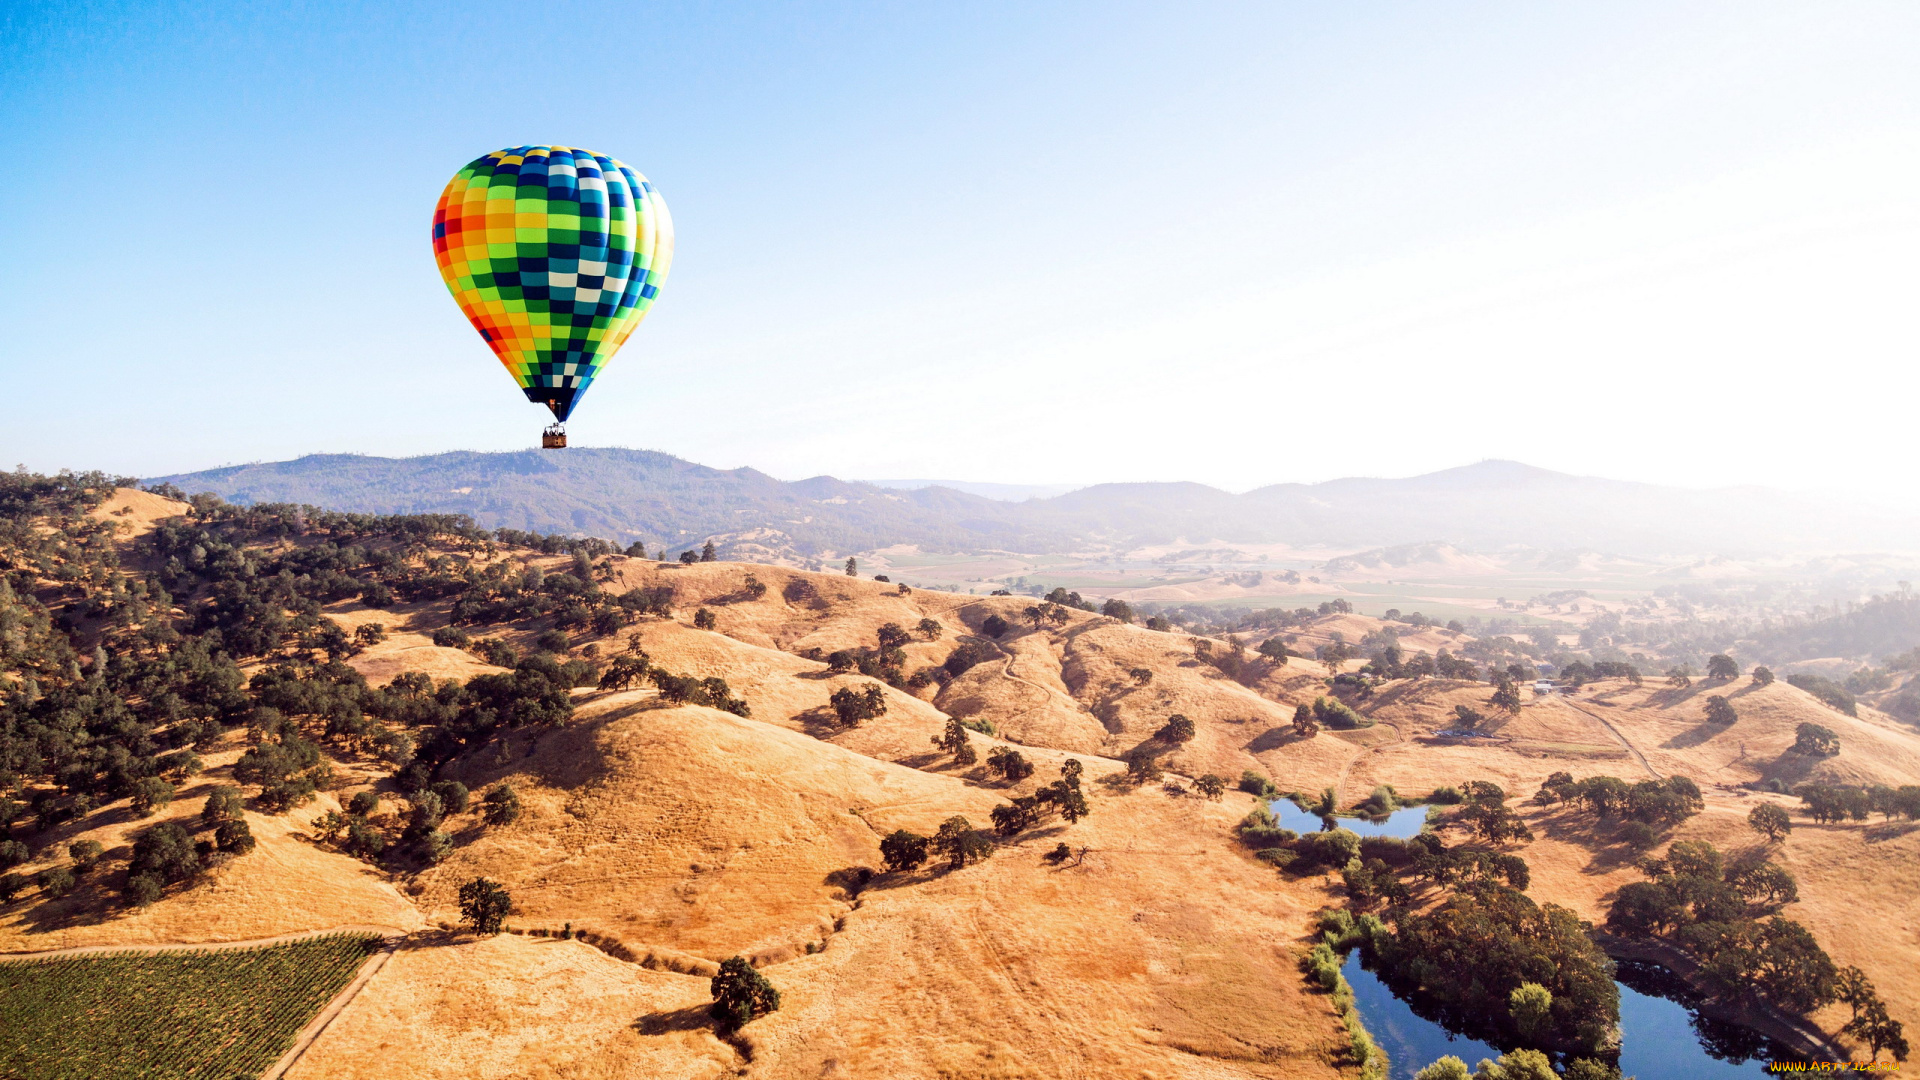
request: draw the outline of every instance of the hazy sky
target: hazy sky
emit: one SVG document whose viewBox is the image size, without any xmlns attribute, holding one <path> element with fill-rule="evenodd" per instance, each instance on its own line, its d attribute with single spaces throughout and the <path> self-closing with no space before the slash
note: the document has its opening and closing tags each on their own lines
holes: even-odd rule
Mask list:
<svg viewBox="0 0 1920 1080">
<path fill-rule="evenodd" d="M 147 474 L 331 451 L 393 455 L 531 446 L 547 414 L 525 401 L 445 292 L 429 251 L 431 207 L 449 176 L 480 153 L 523 143 L 577 144 L 619 157 L 652 179 L 671 205 L 680 241 L 671 277 L 648 320 L 585 398 L 569 426 L 577 443 L 655 448 L 715 466 L 752 465 L 782 478 L 920 476 L 1015 482 L 1192 479 L 1230 488 L 1349 475 L 1405 475 L 1496 456 L 1582 473 L 1683 484 L 1835 485 L 1910 497 L 1920 316 L 1920 4 L 1815 3 L 936 5 L 364 4 L 7 4 L 0 26 L 0 120 L 13 160 L 0 174 L 1 462 Z"/>
</svg>

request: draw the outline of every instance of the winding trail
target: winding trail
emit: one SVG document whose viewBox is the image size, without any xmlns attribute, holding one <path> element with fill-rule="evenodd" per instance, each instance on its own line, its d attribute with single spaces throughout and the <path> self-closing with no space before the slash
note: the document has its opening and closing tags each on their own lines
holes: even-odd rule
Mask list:
<svg viewBox="0 0 1920 1080">
<path fill-rule="evenodd" d="M 1655 780 L 1664 779 L 1663 775 L 1653 768 L 1638 748 L 1633 745 L 1607 718 L 1582 706 L 1572 698 L 1568 697 L 1562 700 L 1571 708 L 1598 721 L 1620 744 L 1641 767 Z"/>
</svg>

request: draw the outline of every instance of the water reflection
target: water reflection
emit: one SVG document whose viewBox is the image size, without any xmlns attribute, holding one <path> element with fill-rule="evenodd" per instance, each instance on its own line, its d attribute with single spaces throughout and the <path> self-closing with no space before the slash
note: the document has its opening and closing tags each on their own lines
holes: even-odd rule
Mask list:
<svg viewBox="0 0 1920 1080">
<path fill-rule="evenodd" d="M 1701 1017 L 1689 1007 L 1696 1001 L 1687 987 L 1658 966 L 1628 963 L 1621 963 L 1619 982 L 1622 1038 L 1621 1073 L 1642 1080 L 1725 1080 L 1766 1076 L 1764 1062 L 1774 1057 L 1791 1058 L 1789 1053 L 1749 1029 Z M 1416 1013 L 1372 973 L 1362 968 L 1357 949 L 1342 966 L 1364 1023 L 1390 1059 L 1389 1080 L 1411 1080 L 1420 1069 L 1443 1055 L 1454 1055 L 1472 1067 L 1482 1058 L 1498 1058 L 1499 1050 L 1489 1044 L 1450 1033 L 1445 1027 Z"/>
<path fill-rule="evenodd" d="M 1387 836 L 1405 839 L 1417 835 L 1425 825 L 1427 812 L 1426 807 L 1411 807 L 1395 811 L 1380 820 L 1357 817 L 1338 817 L 1331 820 L 1336 827 L 1348 829 L 1360 836 Z M 1322 830 L 1325 826 L 1325 819 L 1302 810 L 1288 798 L 1270 802 L 1270 807 L 1278 819 L 1280 826 L 1302 834 Z"/>
</svg>

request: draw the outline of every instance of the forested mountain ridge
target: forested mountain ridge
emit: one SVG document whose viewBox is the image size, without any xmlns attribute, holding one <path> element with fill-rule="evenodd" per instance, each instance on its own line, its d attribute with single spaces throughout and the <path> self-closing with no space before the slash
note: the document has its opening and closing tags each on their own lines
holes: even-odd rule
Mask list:
<svg viewBox="0 0 1920 1080">
<path fill-rule="evenodd" d="M 752 469 L 717 470 L 654 451 L 576 447 L 565 452 L 449 453 L 402 459 L 324 454 L 157 478 L 186 492 L 210 491 L 234 503 L 295 502 L 366 512 L 468 514 L 481 526 L 591 535 L 677 547 L 713 539 L 757 544 L 767 552 L 811 557 L 913 543 L 935 550 L 997 550 L 1044 553 L 1202 541 L 1361 548 L 1441 541 L 1472 549 L 1590 549 L 1626 555 L 1911 549 L 1920 543 L 1920 520 L 1759 487 L 1694 490 L 1573 476 L 1511 462 L 1490 461 L 1403 479 L 1346 478 L 1315 484 L 1280 484 L 1237 495 L 1196 483 L 1110 483 L 1016 504 L 935 486 L 903 491 L 823 476 L 787 483 Z"/>
</svg>

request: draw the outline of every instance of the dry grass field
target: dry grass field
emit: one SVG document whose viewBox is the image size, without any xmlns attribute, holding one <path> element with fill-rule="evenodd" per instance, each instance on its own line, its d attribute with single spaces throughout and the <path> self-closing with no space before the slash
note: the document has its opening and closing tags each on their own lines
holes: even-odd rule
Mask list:
<svg viewBox="0 0 1920 1080">
<path fill-rule="evenodd" d="M 448 819 L 456 846 L 445 863 L 411 873 L 379 869 L 313 840 L 308 823 L 383 776 L 369 761 L 339 760 L 344 786 L 284 816 L 248 813 L 260 850 L 142 910 L 118 905 L 103 877 L 58 900 L 29 899 L 0 912 L 0 949 L 240 940 L 351 924 L 409 930 L 409 940 L 288 1073 L 298 1080 L 358 1077 L 1330 1077 L 1355 1075 L 1329 998 L 1309 988 L 1297 964 L 1317 909 L 1342 899 L 1323 877 L 1292 879 L 1245 855 L 1231 831 L 1255 800 L 1235 791 L 1216 803 L 1164 786 L 1115 783 L 1125 757 L 1177 712 L 1194 721 L 1195 738 L 1163 756 L 1177 790 L 1202 773 L 1265 772 L 1285 791 L 1334 787 L 1347 805 L 1384 783 L 1411 797 L 1475 778 L 1502 783 L 1535 827 L 1532 894 L 1600 920 L 1612 891 L 1639 876 L 1624 845 L 1565 809 L 1524 804 L 1548 773 L 1693 776 L 1706 791 L 1707 809 L 1677 832 L 1738 850 L 1759 843 L 1743 816 L 1760 796 L 1737 785 L 1766 779 L 1920 783 L 1920 734 L 1869 709 L 1847 719 L 1789 685 L 1599 686 L 1531 701 L 1482 741 L 1441 738 L 1457 704 L 1485 708 L 1488 686 L 1434 680 L 1388 684 L 1360 706 L 1374 726 L 1302 739 L 1290 727 L 1294 706 L 1327 692 L 1319 663 L 1258 664 L 1236 681 L 1196 656 L 1196 640 L 1074 611 L 1064 625 L 1033 630 L 1023 597 L 966 596 L 740 562 L 673 566 L 616 557 L 610 589 L 673 583 L 675 615 L 633 627 L 654 664 L 681 674 L 724 677 L 752 716 L 663 702 L 655 690 L 575 690 L 576 717 L 560 729 L 518 730 L 447 770 L 476 791 L 505 780 L 519 792 L 524 812 L 511 825 L 482 828 L 474 812 Z M 1786 912 L 1810 926 L 1838 963 L 1861 965 L 1911 1031 L 1920 1021 L 1920 830 L 1901 822 L 1818 826 L 1799 818 L 1778 855 L 1799 879 L 1802 899 Z M 984 828 L 992 807 L 1053 780 L 1069 756 L 1084 762 L 1091 817 L 1045 823 L 968 868 L 880 875 L 879 838 L 899 827 L 929 834 L 955 813 Z M 799 654 L 872 645 L 881 625 L 937 621 L 941 634 L 906 645 L 909 671 L 941 661 L 996 613 L 1013 624 L 998 657 L 916 693 L 886 688 L 887 713 L 848 730 L 831 723 L 830 693 L 875 682 Z M 352 661 L 376 685 L 412 670 L 444 681 L 494 670 L 464 651 L 432 646 L 445 601 L 376 611 L 347 600 L 328 609 L 346 628 L 381 621 L 391 635 Z M 726 1041 L 706 1021 L 707 975 L 729 955 L 750 956 L 783 995 L 783 1008 Z M 601 946 L 514 933 L 483 939 L 454 932 L 459 884 L 479 875 L 504 883 L 516 902 L 513 930 L 587 930 Z M 931 744 L 950 716 L 993 726 L 974 746 L 1017 745 L 1038 769 L 1010 787 L 981 767 L 957 768 Z M 122 801 L 64 828 L 43 851 L 92 837 L 123 861 L 137 820 Z M 192 816 L 241 751 L 238 743 L 208 759 L 160 818 Z M 1840 755 L 1814 762 L 1786 752 L 1801 721 L 1825 723 L 1840 735 Z M 1357 641 L 1377 620 L 1335 615 L 1307 631 Z M 1723 730 L 1705 726 L 1702 700 L 1724 692 L 1741 717 Z M 178 506 L 133 493 L 123 519 L 156 520 Z M 1459 638 L 1431 630 L 1405 648 L 1457 647 Z M 524 645 L 539 626 L 486 631 Z M 603 656 L 627 647 L 625 634 L 594 640 Z M 1062 841 L 1077 853 L 1062 865 L 1041 858 Z M 698 609 L 712 611 L 714 630 L 692 628 Z M 1833 1031 L 1845 1009 L 1818 1018 Z"/>
</svg>

